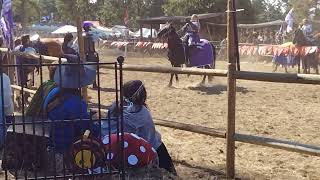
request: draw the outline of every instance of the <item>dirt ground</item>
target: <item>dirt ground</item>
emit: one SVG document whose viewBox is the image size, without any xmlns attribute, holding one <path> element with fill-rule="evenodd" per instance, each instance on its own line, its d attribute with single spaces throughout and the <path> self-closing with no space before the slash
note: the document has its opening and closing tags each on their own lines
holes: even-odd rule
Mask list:
<svg viewBox="0 0 320 180">
<path fill-rule="evenodd" d="M 320 126 L 319 122 L 320 114 L 320 86 L 310 85 L 266 83 L 262 82 L 246 81 L 238 80 L 237 85 L 236 128 L 237 133 L 265 136 L 280 139 L 285 139 L 312 145 L 320 145 Z M 169 74 L 164 74 L 133 72 L 124 72 L 124 81 L 136 79 L 143 80 L 148 92 L 147 103 L 155 119 L 167 120 L 205 126 L 221 130 L 226 130 L 227 114 L 227 79 L 216 77 L 212 83 L 204 85 L 199 85 L 203 77 L 181 75 L 179 84 L 174 83 L 174 87 L 168 88 Z M 180 179 L 201 179 L 208 180 L 219 179 L 225 175 L 226 155 L 226 145 L 225 140 L 163 127 L 157 127 L 175 163 Z M 236 143 L 236 177 L 243 179 L 315 179 L 320 179 L 320 158 L 312 156 L 241 143 Z M 114 80 L 114 70 L 101 69 L 101 100 L 104 108 L 113 102 L 115 97 Z M 130 53 L 125 60 L 125 64 L 141 64 L 171 66 L 164 55 L 160 55 L 156 57 L 144 56 Z M 269 59 L 258 61 L 246 58 L 241 58 L 241 70 L 272 72 L 272 66 Z M 99 55 L 104 62 L 112 62 L 122 53 L 106 50 L 102 50 Z M 91 108 L 97 107 L 97 92 L 89 88 Z M 217 61 L 217 69 L 227 69 L 227 62 Z M 295 69 L 290 69 L 289 72 L 295 72 Z M 284 73 L 284 68 L 279 70 Z"/>
<path fill-rule="evenodd" d="M 312 145 L 320 145 L 319 119 L 320 115 L 320 87 L 313 85 L 285 84 L 269 83 L 239 80 L 237 84 L 236 131 L 240 133 L 265 136 L 280 139 L 286 139 Z M 221 130 L 226 130 L 227 108 L 227 89 L 226 78 L 215 77 L 213 83 L 203 86 L 199 85 L 203 77 L 180 75 L 180 84 L 176 84 L 171 88 L 167 87 L 170 75 L 164 74 L 133 72 L 124 72 L 125 81 L 136 79 L 143 80 L 148 92 L 147 103 L 155 119 L 161 119 L 206 126 Z M 175 162 L 180 179 L 215 179 L 224 175 L 226 151 L 225 140 L 167 128 L 156 127 L 162 133 L 162 138 Z M 320 179 L 320 158 L 306 155 L 241 143 L 236 143 L 236 173 L 238 178 L 245 179 Z M 104 105 L 110 104 L 114 99 L 114 71 L 103 69 L 102 74 L 102 100 Z M 169 62 L 163 57 L 138 57 L 130 53 L 124 62 L 128 64 L 150 64 L 169 66 Z M 247 58 L 241 58 L 241 70 L 272 72 L 272 64 L 261 61 L 254 61 Z M 109 62 L 115 59 L 118 53 L 103 50 L 101 57 Z M 226 62 L 217 61 L 217 69 L 227 69 Z M 90 89 L 91 100 L 93 104 L 97 102 L 97 94 Z M 295 69 L 290 69 L 290 72 L 295 72 Z M 284 68 L 279 70 L 284 72 Z"/>
</svg>

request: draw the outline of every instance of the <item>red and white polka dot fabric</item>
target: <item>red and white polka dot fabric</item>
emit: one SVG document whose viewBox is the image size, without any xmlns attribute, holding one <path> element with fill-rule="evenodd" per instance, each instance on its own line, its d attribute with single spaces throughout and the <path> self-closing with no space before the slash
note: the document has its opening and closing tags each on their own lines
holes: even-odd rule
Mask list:
<svg viewBox="0 0 320 180">
<path fill-rule="evenodd" d="M 157 155 L 156 151 L 152 146 L 152 145 L 142 138 L 134 134 L 130 133 L 125 133 L 124 136 L 124 155 L 125 163 L 127 167 L 135 167 L 139 168 L 147 166 L 155 163 L 157 159 Z M 120 153 L 121 153 L 120 142 L 121 136 L 119 136 L 119 142 L 116 134 L 112 134 L 110 139 L 108 135 L 103 138 L 103 143 L 107 151 L 106 152 L 106 162 L 110 161 L 113 166 L 115 167 L 119 167 L 119 163 L 121 163 L 120 158 L 121 158 Z"/>
</svg>

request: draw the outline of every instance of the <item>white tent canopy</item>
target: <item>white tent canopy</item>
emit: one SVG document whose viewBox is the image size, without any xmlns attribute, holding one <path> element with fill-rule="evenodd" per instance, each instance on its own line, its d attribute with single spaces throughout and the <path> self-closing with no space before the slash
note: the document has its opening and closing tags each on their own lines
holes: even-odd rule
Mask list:
<svg viewBox="0 0 320 180">
<path fill-rule="evenodd" d="M 149 38 L 147 37 L 151 36 L 151 29 L 143 28 L 142 29 L 142 34 L 143 38 Z M 157 31 L 154 29 L 152 29 L 152 35 L 153 39 L 155 37 L 157 37 Z M 140 37 L 140 30 L 136 32 L 132 35 L 135 37 Z"/>
<path fill-rule="evenodd" d="M 104 34 L 108 36 L 112 36 L 114 35 L 119 36 L 123 34 L 119 31 L 114 29 L 101 26 L 98 26 L 93 29 L 91 30 L 100 34 Z"/>
<path fill-rule="evenodd" d="M 52 32 L 52 34 L 61 34 L 72 33 L 76 33 L 77 31 L 77 27 L 70 25 L 67 25 L 63 26 Z"/>
</svg>

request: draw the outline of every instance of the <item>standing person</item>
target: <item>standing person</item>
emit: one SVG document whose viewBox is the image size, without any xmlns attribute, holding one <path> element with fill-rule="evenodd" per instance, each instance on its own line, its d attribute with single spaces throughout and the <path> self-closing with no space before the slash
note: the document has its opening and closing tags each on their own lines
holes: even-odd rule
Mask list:
<svg viewBox="0 0 320 180">
<path fill-rule="evenodd" d="M 76 55 L 77 53 L 75 49 L 73 49 L 73 38 L 74 38 L 72 34 L 71 33 L 67 33 L 64 38 L 64 41 L 62 45 L 62 50 L 64 54 L 71 54 Z"/>
<path fill-rule="evenodd" d="M 84 33 L 84 48 L 86 59 L 89 62 L 97 62 L 99 61 L 97 51 L 96 53 L 95 47 L 95 43 L 93 34 L 91 34 L 91 27 L 94 25 L 90 22 L 84 22 L 83 24 L 83 28 L 85 32 Z M 97 88 L 96 80 L 93 84 L 93 88 Z"/>
<path fill-rule="evenodd" d="M 133 133 L 144 139 L 150 143 L 157 152 L 159 159 L 159 167 L 165 169 L 174 174 L 176 174 L 175 168 L 171 158 L 164 144 L 161 139 L 161 135 L 156 131 L 154 123 L 150 112 L 147 105 L 146 106 L 147 92 L 143 83 L 139 80 L 133 80 L 135 81 L 130 81 L 124 84 L 123 89 L 124 96 L 125 100 L 125 104 L 123 114 L 124 119 L 123 126 L 124 132 Z M 119 111 L 116 107 L 116 103 L 113 103 L 110 108 L 109 112 L 112 117 L 119 117 Z M 108 135 L 108 122 L 102 122 L 102 135 Z M 110 128 L 113 134 L 117 132 L 117 124 L 112 124 Z"/>
</svg>

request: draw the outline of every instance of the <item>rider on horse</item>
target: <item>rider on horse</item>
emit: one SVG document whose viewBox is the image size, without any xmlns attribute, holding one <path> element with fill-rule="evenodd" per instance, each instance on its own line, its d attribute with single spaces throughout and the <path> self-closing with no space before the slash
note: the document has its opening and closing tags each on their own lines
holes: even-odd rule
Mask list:
<svg viewBox="0 0 320 180">
<path fill-rule="evenodd" d="M 182 27 L 183 32 L 186 32 L 186 34 L 183 38 L 183 42 L 186 46 L 185 50 L 186 50 L 187 61 L 190 62 L 190 57 L 191 55 L 190 50 L 191 50 L 195 47 L 197 47 L 202 48 L 196 44 L 200 43 L 200 38 L 198 33 L 200 32 L 200 24 L 198 16 L 195 14 L 191 16 L 191 21 L 187 20 L 187 23 Z"/>
<path fill-rule="evenodd" d="M 314 40 L 312 33 L 313 31 L 312 25 L 309 21 L 308 19 L 304 19 L 302 23 L 302 25 L 301 30 L 302 30 L 305 37 L 308 41 L 313 42 Z"/>
</svg>

